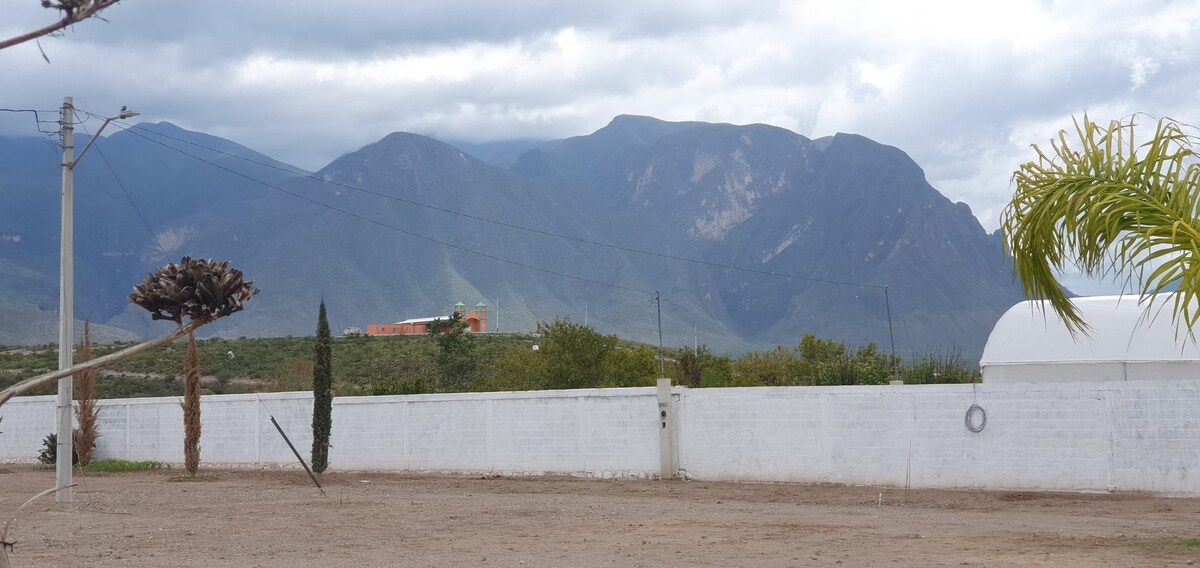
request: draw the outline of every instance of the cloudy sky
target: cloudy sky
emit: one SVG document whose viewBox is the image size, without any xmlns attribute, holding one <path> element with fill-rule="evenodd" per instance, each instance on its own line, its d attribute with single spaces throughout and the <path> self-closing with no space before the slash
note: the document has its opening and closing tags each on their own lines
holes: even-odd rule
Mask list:
<svg viewBox="0 0 1200 568">
<path fill-rule="evenodd" d="M 1046 141 L 1084 110 L 1096 119 L 1119 118 L 1136 112 L 1200 122 L 1200 2 L 1071 0 L 1065 1 L 836 1 L 588 0 L 283 2 L 279 0 L 125 1 L 104 13 L 108 21 L 88 21 L 40 44 L 49 64 L 33 43 L 0 52 L 0 107 L 53 109 L 69 94 L 85 109 L 106 115 L 127 104 L 152 122 L 161 120 L 232 139 L 284 161 L 312 170 L 398 129 L 468 142 L 556 138 L 593 132 L 618 114 L 646 114 L 664 119 L 773 124 L 813 138 L 840 132 L 858 133 L 905 150 L 924 167 L 932 184 L 953 200 L 968 202 L 986 229 L 994 229 L 1011 190 L 1008 179 L 1016 165 L 1031 158 L 1030 144 Z M 35 0 L 0 0 L 0 36 L 7 37 L 50 23 L 55 14 Z M 32 120 L 2 117 L 0 133 L 34 133 Z"/>
</svg>

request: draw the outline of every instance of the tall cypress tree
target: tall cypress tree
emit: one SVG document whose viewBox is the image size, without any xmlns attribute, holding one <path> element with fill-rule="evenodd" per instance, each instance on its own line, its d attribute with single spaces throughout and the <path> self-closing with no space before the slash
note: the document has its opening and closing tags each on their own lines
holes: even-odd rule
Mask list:
<svg viewBox="0 0 1200 568">
<path fill-rule="evenodd" d="M 313 378 L 313 389 L 314 393 L 312 429 L 313 433 L 312 468 L 314 472 L 321 473 L 328 468 L 328 453 L 331 428 L 332 384 L 331 351 L 331 334 L 327 320 L 325 304 L 322 299 L 320 306 L 314 357 Z"/>
</svg>

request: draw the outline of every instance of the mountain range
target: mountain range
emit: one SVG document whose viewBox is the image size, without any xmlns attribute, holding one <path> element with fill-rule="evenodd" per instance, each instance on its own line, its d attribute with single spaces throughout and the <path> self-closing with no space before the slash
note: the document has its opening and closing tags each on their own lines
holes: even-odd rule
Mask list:
<svg viewBox="0 0 1200 568">
<path fill-rule="evenodd" d="M 702 344 L 731 353 L 795 344 L 806 331 L 858 345 L 873 341 L 904 356 L 953 349 L 974 360 L 1000 314 L 1022 298 L 997 234 L 987 234 L 966 204 L 951 202 L 929 185 L 921 168 L 902 151 L 850 133 L 812 140 L 776 126 L 667 122 L 648 117 L 619 116 L 595 133 L 561 140 L 458 147 L 421 135 L 397 132 L 340 157 L 316 172 L 307 172 L 223 139 L 161 123 L 144 123 L 101 139 L 76 171 L 76 315 L 100 325 L 101 338 L 124 339 L 161 333 L 167 327 L 128 303 L 125 297 L 149 270 L 185 255 L 229 259 L 263 290 L 242 312 L 204 329 L 224 337 L 310 335 L 315 328 L 317 302 L 325 300 L 335 329 L 447 314 L 456 301 L 488 304 L 493 331 L 532 331 L 537 322 L 567 316 L 629 339 L 657 343 L 660 293 L 663 342 L 670 346 Z M 59 160 L 53 139 L 0 137 L 0 322 L 0 344 L 54 342 L 59 236 Z"/>
</svg>

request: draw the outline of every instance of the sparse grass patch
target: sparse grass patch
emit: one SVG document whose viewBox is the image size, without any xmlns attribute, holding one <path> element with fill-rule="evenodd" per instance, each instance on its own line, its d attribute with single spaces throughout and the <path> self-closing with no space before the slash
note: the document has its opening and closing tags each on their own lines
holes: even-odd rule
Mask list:
<svg viewBox="0 0 1200 568">
<path fill-rule="evenodd" d="M 115 459 L 110 460 L 101 460 L 93 462 L 82 468 L 84 472 L 128 472 L 152 470 L 167 467 L 163 463 L 155 461 L 134 461 Z"/>
<path fill-rule="evenodd" d="M 1187 539 L 1184 539 L 1179 542 L 1179 545 L 1183 548 L 1191 550 L 1200 550 L 1200 538 L 1191 538 Z"/>
</svg>

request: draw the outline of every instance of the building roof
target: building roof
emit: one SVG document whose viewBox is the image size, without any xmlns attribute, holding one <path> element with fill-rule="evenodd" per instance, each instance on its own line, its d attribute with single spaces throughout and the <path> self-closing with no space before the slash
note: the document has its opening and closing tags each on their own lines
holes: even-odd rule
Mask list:
<svg viewBox="0 0 1200 568">
<path fill-rule="evenodd" d="M 1061 319 L 1050 308 L 1031 301 L 1021 302 L 1009 309 L 998 321 L 989 337 L 980 362 L 981 366 L 996 364 L 1042 362 L 1157 361 L 1200 361 L 1200 349 L 1184 328 L 1178 335 L 1171 314 L 1174 298 L 1166 295 L 1156 299 L 1149 313 L 1136 295 L 1086 297 L 1071 299 L 1090 328 L 1089 333 L 1072 336 Z"/>
<path fill-rule="evenodd" d="M 419 323 L 426 323 L 441 319 L 450 319 L 450 316 L 434 316 L 436 317 L 415 318 L 404 320 L 396 323 L 392 325 L 412 324 Z"/>
<path fill-rule="evenodd" d="M 1177 329 L 1172 317 L 1174 298 L 1168 295 L 1156 299 L 1149 311 L 1137 295 L 1088 297 L 1071 299 L 1091 330 L 1073 336 L 1056 313 L 1040 302 L 1023 301 L 1009 309 L 997 322 L 986 344 L 980 363 L 983 382 L 1072 381 L 1200 378 L 1200 349 L 1194 337 L 1196 329 Z"/>
</svg>

